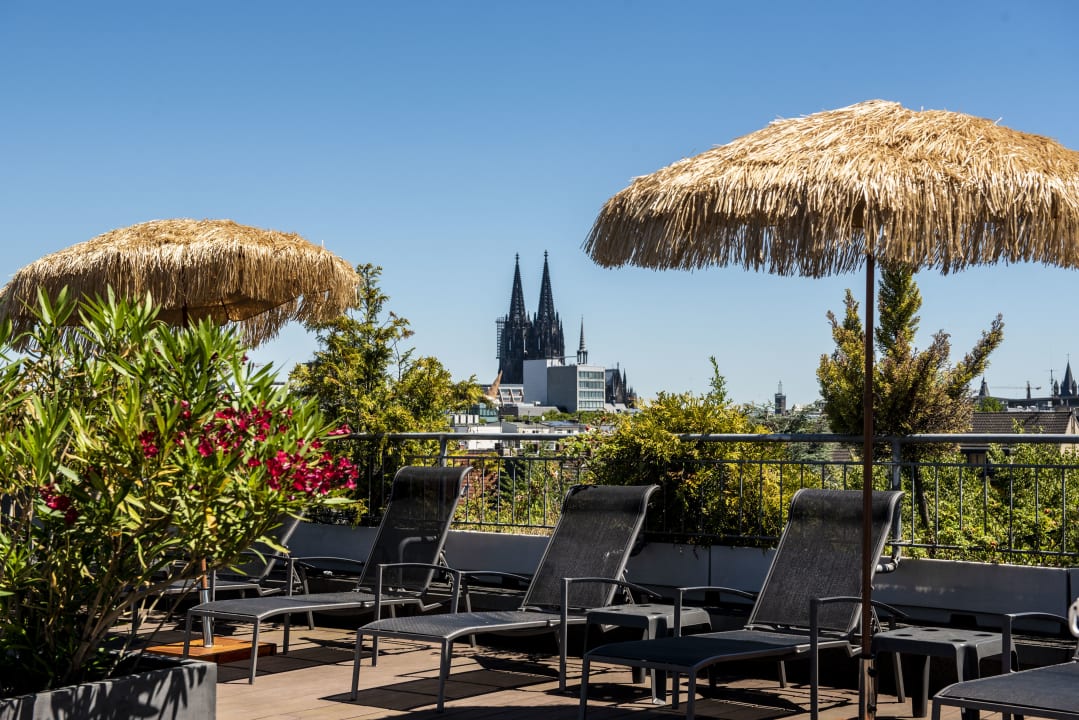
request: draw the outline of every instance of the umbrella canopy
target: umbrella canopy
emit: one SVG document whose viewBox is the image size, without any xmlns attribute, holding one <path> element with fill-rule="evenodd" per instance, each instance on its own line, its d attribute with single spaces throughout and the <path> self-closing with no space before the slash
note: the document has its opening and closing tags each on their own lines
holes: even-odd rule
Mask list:
<svg viewBox="0 0 1079 720">
<path fill-rule="evenodd" d="M 111 231 L 44 257 L 18 271 L 0 293 L 0 317 L 11 317 L 17 330 L 27 328 L 34 320 L 28 308 L 36 306 L 38 287 L 54 297 L 65 285 L 76 298 L 102 295 L 109 286 L 121 297 L 140 298 L 149 294 L 161 308 L 161 320 L 179 326 L 205 318 L 240 326 L 248 344 L 254 346 L 275 336 L 286 322 L 326 319 L 343 312 L 354 299 L 359 280 L 353 268 L 341 258 L 295 234 L 255 228 L 226 220 L 171 219 L 147 222 Z"/>
<path fill-rule="evenodd" d="M 1079 266 L 1079 154 L 1047 138 L 1010 129 L 985 119 L 948 111 L 911 111 L 896 103 L 875 100 L 794 119 L 779 120 L 758 131 L 639 178 L 606 202 L 585 243 L 585 249 L 600 265 L 692 269 L 715 265 L 732 265 L 784 275 L 823 276 L 866 267 L 863 478 L 865 518 L 869 520 L 872 488 L 874 264 L 954 271 L 972 264 L 1031 261 L 1067 267 Z M 862 608 L 862 686 L 869 688 L 872 562 L 868 521 L 863 529 Z M 873 705 L 863 692 L 859 715 L 870 716 Z"/>
<path fill-rule="evenodd" d="M 1032 261 L 1071 267 L 1079 264 L 1079 154 L 1045 137 L 1012 130 L 983 118 L 947 111 L 911 111 L 894 102 L 875 100 L 799 118 L 778 120 L 760 130 L 637 179 L 605 204 L 588 237 L 585 248 L 600 265 L 692 269 L 712 265 L 735 265 L 783 275 L 821 276 L 855 270 L 871 255 L 881 262 L 953 271 L 971 264 Z"/>
</svg>

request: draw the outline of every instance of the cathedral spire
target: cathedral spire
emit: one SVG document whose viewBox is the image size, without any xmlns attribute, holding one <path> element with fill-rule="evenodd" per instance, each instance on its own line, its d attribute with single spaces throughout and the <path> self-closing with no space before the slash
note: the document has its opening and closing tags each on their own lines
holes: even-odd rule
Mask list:
<svg viewBox="0 0 1079 720">
<path fill-rule="evenodd" d="M 509 313 L 496 321 L 500 380 L 507 384 L 518 384 L 523 382 L 523 362 L 526 356 L 531 326 L 525 306 L 519 263 L 519 254 L 515 258 L 515 264 Z"/>
<path fill-rule="evenodd" d="M 577 354 L 577 361 L 578 365 L 588 365 L 588 353 L 586 347 L 585 341 L 583 317 L 581 318 L 579 347 Z"/>
<path fill-rule="evenodd" d="M 548 254 L 545 250 L 540 295 L 536 318 L 538 323 L 550 322 L 556 316 L 551 285 L 548 261 Z"/>
<path fill-rule="evenodd" d="M 547 251 L 545 251 L 539 305 L 533 320 L 528 343 L 528 357 L 534 359 L 561 359 L 565 357 L 565 346 L 562 325 L 558 314 L 555 310 L 551 285 Z"/>
<path fill-rule="evenodd" d="M 515 264 L 514 275 L 511 294 L 510 308 L 508 318 L 514 321 L 522 321 L 527 323 L 527 315 L 525 304 L 521 277 L 519 263 L 519 253 L 515 257 Z"/>
</svg>

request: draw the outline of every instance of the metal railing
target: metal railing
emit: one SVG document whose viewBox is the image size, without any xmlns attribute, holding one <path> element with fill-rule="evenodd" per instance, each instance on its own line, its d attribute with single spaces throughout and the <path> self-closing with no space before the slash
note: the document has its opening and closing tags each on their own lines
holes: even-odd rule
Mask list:
<svg viewBox="0 0 1079 720">
<path fill-rule="evenodd" d="M 914 554 L 936 557 L 1061 565 L 1079 561 L 1079 531 L 1071 532 L 1072 522 L 1079 522 L 1079 457 L 1072 451 L 1045 453 L 1035 462 L 1022 461 L 1020 448 L 1041 445 L 1074 447 L 1079 438 L 1067 435 L 957 434 L 880 438 L 874 466 L 874 487 L 905 490 L 902 522 L 894 531 L 895 544 Z M 861 448 L 861 436 L 772 434 L 768 435 L 682 435 L 681 442 L 712 445 L 710 459 L 659 471 L 649 480 L 662 486 L 648 518 L 646 532 L 650 539 L 705 544 L 772 546 L 781 532 L 790 498 L 800 487 L 856 489 L 862 486 L 862 464 L 850 451 L 845 459 L 827 449 Z M 376 520 L 394 470 L 402 464 L 470 464 L 474 468 L 454 525 L 458 528 L 542 533 L 554 525 L 564 492 L 573 484 L 594 482 L 589 455 L 564 452 L 565 436 L 514 434 L 401 433 L 382 436 L 352 436 L 354 459 L 369 472 L 362 484 L 370 521 Z M 773 452 L 733 453 L 727 459 L 721 449 L 771 446 Z M 920 448 L 937 450 L 934 459 L 910 459 Z M 462 450 L 462 443 L 492 443 L 491 449 Z M 816 458 L 800 458 L 807 447 L 818 448 Z M 1005 450 L 988 452 L 995 445 Z M 965 456 L 954 449 L 967 448 Z"/>
</svg>

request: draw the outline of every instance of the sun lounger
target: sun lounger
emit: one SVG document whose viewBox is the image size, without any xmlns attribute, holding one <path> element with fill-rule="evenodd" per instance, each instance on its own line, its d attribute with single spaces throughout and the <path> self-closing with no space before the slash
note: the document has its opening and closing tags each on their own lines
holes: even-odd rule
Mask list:
<svg viewBox="0 0 1079 720">
<path fill-rule="evenodd" d="M 679 675 L 688 677 L 687 720 L 694 716 L 697 673 L 719 663 L 767 658 L 779 661 L 808 657 L 810 661 L 812 717 L 817 715 L 817 652 L 824 648 L 844 648 L 853 653 L 852 638 L 858 627 L 861 559 L 862 497 L 861 491 L 802 489 L 793 497 L 787 524 L 765 580 L 744 629 L 714 633 L 607 644 L 586 653 L 583 660 L 580 715 L 586 716 L 590 673 L 593 663 L 608 663 L 674 674 L 673 704 L 678 705 Z M 878 557 L 884 550 L 902 492 L 874 492 L 872 524 L 873 548 Z M 746 595 L 741 591 L 724 588 L 712 589 Z"/>
<path fill-rule="evenodd" d="M 559 684 L 564 688 L 567 626 L 584 622 L 587 609 L 609 605 L 619 587 L 630 586 L 622 579 L 626 563 L 644 520 L 648 501 L 657 486 L 576 486 L 569 490 L 563 504 L 561 515 L 519 609 L 510 611 L 466 612 L 379 620 L 359 628 L 356 641 L 352 693 L 353 700 L 358 692 L 363 637 L 373 637 L 372 665 L 377 662 L 379 637 L 403 638 L 440 644 L 441 652 L 437 705 L 439 711 L 443 709 L 445 684 L 450 668 L 453 642 L 483 633 L 530 631 L 540 633 L 557 633 L 560 650 Z M 459 573 L 458 588 L 465 584 L 469 575 L 489 575 L 483 573 Z"/>
<path fill-rule="evenodd" d="M 933 699 L 932 720 L 939 720 L 941 711 L 946 706 L 962 708 L 965 712 L 988 711 L 1002 713 L 1006 720 L 1009 716 L 1051 718 L 1062 720 L 1079 720 L 1079 643 L 1070 662 L 955 683 L 940 690 Z M 1021 613 L 1005 616 L 1004 629 L 1004 648 L 1014 649 L 1011 627 L 1017 617 L 1041 617 L 1042 613 Z M 1066 623 L 1074 636 L 1079 637 L 1079 599 L 1071 605 L 1067 619 L 1051 616 L 1046 617 Z M 1010 659 L 1011 652 L 1004 656 Z"/>
</svg>

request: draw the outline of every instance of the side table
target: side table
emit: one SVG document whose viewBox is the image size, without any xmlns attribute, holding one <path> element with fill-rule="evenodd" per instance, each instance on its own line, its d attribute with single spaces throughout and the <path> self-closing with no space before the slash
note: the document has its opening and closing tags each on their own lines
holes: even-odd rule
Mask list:
<svg viewBox="0 0 1079 720">
<path fill-rule="evenodd" d="M 673 632 L 675 607 L 669 604 L 643 603 L 608 606 L 590 610 L 586 613 L 585 642 L 587 646 L 588 629 L 592 624 L 642 629 L 642 639 L 649 639 L 667 636 Z M 681 628 L 699 625 L 710 625 L 710 615 L 704 607 L 683 606 L 681 613 Z M 652 695 L 654 703 L 664 702 L 666 695 L 666 678 L 661 684 L 657 682 L 656 672 L 652 671 Z M 633 682 L 643 682 L 643 669 L 633 668 Z"/>
<path fill-rule="evenodd" d="M 872 654 L 886 652 L 895 653 L 897 694 L 902 701 L 904 694 L 900 654 L 921 655 L 923 659 L 921 671 L 916 678 L 916 686 L 911 694 L 913 717 L 927 717 L 929 678 L 929 662 L 931 656 L 954 658 L 958 681 L 979 678 L 981 658 L 1002 655 L 1002 635 L 998 633 L 970 630 L 930 627 L 910 627 L 881 632 L 873 636 Z M 977 710 L 963 710 L 964 720 L 976 720 L 978 716 Z"/>
</svg>

